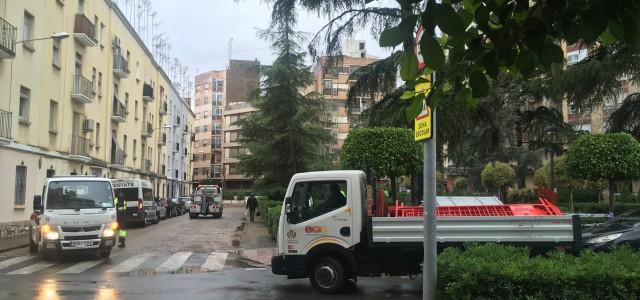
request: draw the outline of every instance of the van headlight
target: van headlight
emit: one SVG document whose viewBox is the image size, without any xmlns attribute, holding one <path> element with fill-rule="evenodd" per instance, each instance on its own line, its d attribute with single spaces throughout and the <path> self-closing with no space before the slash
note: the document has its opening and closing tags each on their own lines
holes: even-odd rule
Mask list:
<svg viewBox="0 0 640 300">
<path fill-rule="evenodd" d="M 103 233 L 103 237 L 113 237 L 114 235 L 114 230 L 113 230 L 109 228 L 108 228 L 106 229 L 105 229 Z"/>
<path fill-rule="evenodd" d="M 48 231 L 45 236 L 47 240 L 58 240 L 59 238 L 59 233 L 56 231 Z"/>
<path fill-rule="evenodd" d="M 587 243 L 590 244 L 594 244 L 605 243 L 616 239 L 623 235 L 623 233 L 614 233 L 616 234 L 612 234 L 606 235 L 588 240 Z"/>
</svg>

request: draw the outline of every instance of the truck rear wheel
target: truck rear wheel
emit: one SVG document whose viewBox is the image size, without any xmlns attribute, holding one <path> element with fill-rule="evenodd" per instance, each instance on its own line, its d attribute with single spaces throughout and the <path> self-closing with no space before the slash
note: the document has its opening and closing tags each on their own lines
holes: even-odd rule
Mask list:
<svg viewBox="0 0 640 300">
<path fill-rule="evenodd" d="M 322 257 L 314 263 L 310 272 L 309 277 L 312 286 L 319 292 L 325 294 L 335 294 L 341 292 L 344 286 L 346 281 L 344 268 L 338 260 L 330 257 Z"/>
</svg>

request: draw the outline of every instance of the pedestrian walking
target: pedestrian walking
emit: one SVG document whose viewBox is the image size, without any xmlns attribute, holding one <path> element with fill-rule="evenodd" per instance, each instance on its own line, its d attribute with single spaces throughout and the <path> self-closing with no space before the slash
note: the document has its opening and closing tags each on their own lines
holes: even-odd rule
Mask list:
<svg viewBox="0 0 640 300">
<path fill-rule="evenodd" d="M 246 208 L 249 210 L 249 215 L 251 223 L 252 222 L 254 222 L 254 219 L 257 207 L 258 207 L 258 203 L 256 198 L 252 192 L 247 200 Z"/>
<path fill-rule="evenodd" d="M 125 228 L 124 230 L 124 225 L 122 221 L 122 217 L 123 217 L 127 207 L 126 201 L 122 201 L 122 203 L 119 203 L 119 199 L 118 196 L 122 197 L 123 199 L 123 194 L 119 192 L 119 195 L 115 197 L 114 200 L 114 205 L 116 208 L 117 212 L 118 232 L 119 248 L 125 248 L 126 235 L 127 235 Z"/>
</svg>

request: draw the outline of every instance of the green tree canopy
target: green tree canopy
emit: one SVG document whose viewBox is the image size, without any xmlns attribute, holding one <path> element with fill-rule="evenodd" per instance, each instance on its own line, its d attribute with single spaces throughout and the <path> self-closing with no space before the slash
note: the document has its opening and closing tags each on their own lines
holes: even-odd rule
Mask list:
<svg viewBox="0 0 640 300">
<path fill-rule="evenodd" d="M 284 18 L 273 21 L 269 30 L 262 33 L 262 36 L 272 41 L 272 46 L 276 50 L 277 56 L 271 67 L 264 72 L 265 78 L 255 105 L 259 110 L 236 123 L 241 126 L 240 141 L 243 147 L 249 150 L 247 154 L 241 156 L 238 166 L 240 170 L 256 179 L 256 189 L 275 199 L 282 198 L 290 179 L 295 173 L 309 171 L 322 160 L 322 147 L 332 139 L 325 129 L 321 117 L 323 110 L 322 97 L 316 94 L 303 94 L 304 89 L 311 85 L 313 81 L 312 74 L 305 65 L 304 56 L 298 45 L 301 35 L 294 30 L 296 12 L 290 9 Z M 293 8 L 279 7 L 284 10 Z"/>
<path fill-rule="evenodd" d="M 513 168 L 507 163 L 502 162 L 498 161 L 494 161 L 487 164 L 484 168 L 481 174 L 482 184 L 490 191 L 499 191 L 502 197 L 507 192 L 503 190 L 508 186 L 513 184 L 515 180 L 515 172 Z"/>
<path fill-rule="evenodd" d="M 618 180 L 633 179 L 640 177 L 640 143 L 630 135 L 625 133 L 609 133 L 607 134 L 585 135 L 578 138 L 575 143 L 571 145 L 567 155 L 566 166 L 566 170 L 568 175 L 574 178 L 596 181 L 601 180 L 609 180 L 609 206 L 611 212 L 613 208 L 613 183 Z"/>
<path fill-rule="evenodd" d="M 574 189 L 579 188 L 584 186 L 584 180 L 579 180 L 572 177 L 567 174 L 566 164 L 567 156 L 563 155 L 555 158 L 554 167 L 555 185 L 559 188 L 570 189 Z M 551 167 L 548 160 L 544 165 L 535 172 L 534 179 L 536 186 L 547 187 L 551 186 Z"/>
</svg>

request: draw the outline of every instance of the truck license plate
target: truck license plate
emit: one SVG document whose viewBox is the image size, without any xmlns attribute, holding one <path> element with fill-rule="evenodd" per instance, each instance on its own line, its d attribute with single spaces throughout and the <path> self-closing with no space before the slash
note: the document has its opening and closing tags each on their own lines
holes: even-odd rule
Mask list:
<svg viewBox="0 0 640 300">
<path fill-rule="evenodd" d="M 76 247 L 81 246 L 79 247 L 91 246 L 93 245 L 93 241 L 72 241 L 71 244 L 71 246 Z"/>
<path fill-rule="evenodd" d="M 138 214 L 137 213 L 133 213 L 132 216 L 138 216 Z"/>
</svg>

